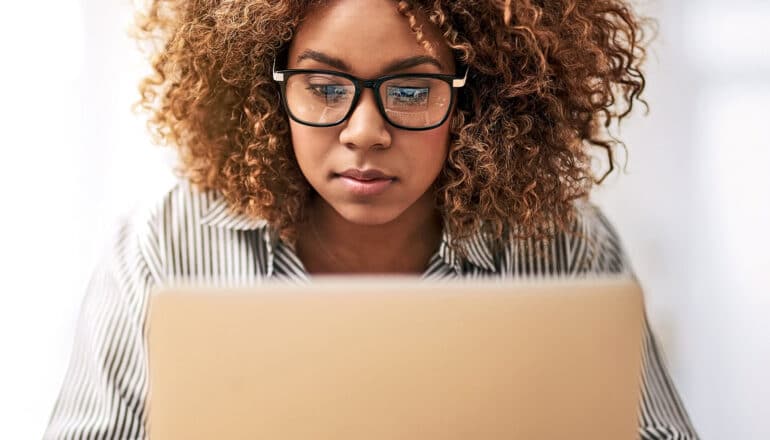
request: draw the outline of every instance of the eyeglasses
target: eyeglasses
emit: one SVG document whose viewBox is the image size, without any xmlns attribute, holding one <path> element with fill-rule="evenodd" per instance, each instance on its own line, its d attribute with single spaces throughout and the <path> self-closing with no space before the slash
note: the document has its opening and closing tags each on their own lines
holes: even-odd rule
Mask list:
<svg viewBox="0 0 770 440">
<path fill-rule="evenodd" d="M 289 116 L 298 123 L 315 127 L 331 127 L 342 123 L 351 115 L 357 104 L 363 88 L 371 88 L 374 92 L 379 110 L 384 119 L 397 128 L 408 130 L 427 130 L 440 126 L 446 121 L 455 99 L 455 89 L 465 86 L 468 73 L 468 68 L 462 77 L 440 74 L 402 74 L 390 75 L 370 80 L 363 80 L 345 73 L 325 70 L 291 69 L 275 71 L 275 61 L 273 67 L 273 79 L 280 83 L 282 100 Z"/>
</svg>

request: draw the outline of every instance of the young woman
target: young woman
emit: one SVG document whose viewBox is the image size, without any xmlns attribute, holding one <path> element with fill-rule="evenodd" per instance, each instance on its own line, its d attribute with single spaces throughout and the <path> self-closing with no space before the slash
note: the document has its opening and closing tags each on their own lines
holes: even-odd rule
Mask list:
<svg viewBox="0 0 770 440">
<path fill-rule="evenodd" d="M 221 285 L 258 283 L 266 279 L 306 280 L 318 273 L 412 273 L 427 278 L 476 277 L 567 277 L 608 274 L 633 276 L 617 236 L 600 211 L 585 201 L 595 178 L 589 168 L 590 146 L 613 151 L 605 126 L 626 116 L 644 88 L 641 23 L 624 0 L 403 1 L 387 0 L 246 1 L 154 0 L 140 22 L 140 35 L 160 43 L 152 62 L 156 73 L 141 84 L 142 100 L 157 138 L 178 147 L 184 179 L 149 212 L 140 212 L 122 226 L 112 252 L 95 273 L 86 297 L 71 364 L 45 438 L 144 438 L 147 377 L 143 331 L 147 294 L 153 287 L 182 279 Z M 639 431 L 643 439 L 697 438 L 648 331 L 645 337 L 644 376 Z"/>
</svg>

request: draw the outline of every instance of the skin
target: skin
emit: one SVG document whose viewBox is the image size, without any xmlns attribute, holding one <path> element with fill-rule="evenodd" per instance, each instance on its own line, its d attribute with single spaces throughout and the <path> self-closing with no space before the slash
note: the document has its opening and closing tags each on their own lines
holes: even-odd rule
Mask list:
<svg viewBox="0 0 770 440">
<path fill-rule="evenodd" d="M 305 126 L 292 120 L 290 126 L 294 151 L 302 173 L 318 194 L 310 208 L 309 223 L 303 227 L 295 248 L 309 273 L 419 273 L 424 271 L 441 238 L 441 217 L 435 209 L 431 187 L 438 176 L 447 157 L 449 141 L 449 122 L 428 131 L 410 131 L 392 127 L 379 113 L 373 91 L 365 88 L 350 118 L 338 126 L 322 128 Z M 297 31 L 289 47 L 288 68 L 342 70 L 365 80 L 393 73 L 434 73 L 455 74 L 455 64 L 451 51 L 435 26 L 419 16 L 425 37 L 433 49 L 429 51 L 419 42 L 392 0 L 336 0 L 309 13 Z M 336 174 L 351 168 L 380 170 L 396 178 L 385 193 L 374 196 L 351 195 Z M 440 66 L 427 62 L 385 73 L 386 66 L 398 61 L 417 56 L 433 57 Z M 306 55 L 309 51 L 326 55 L 344 63 L 344 68 Z"/>
</svg>

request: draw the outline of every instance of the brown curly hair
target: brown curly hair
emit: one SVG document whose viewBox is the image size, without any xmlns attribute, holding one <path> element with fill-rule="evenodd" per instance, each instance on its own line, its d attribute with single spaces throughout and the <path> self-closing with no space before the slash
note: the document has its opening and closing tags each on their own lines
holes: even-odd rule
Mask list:
<svg viewBox="0 0 770 440">
<path fill-rule="evenodd" d="M 419 41 L 423 37 L 414 11 L 419 11 L 437 26 L 461 63 L 470 67 L 467 85 L 459 94 L 457 108 L 451 120 L 449 156 L 434 187 L 436 203 L 454 237 L 462 239 L 481 229 L 502 243 L 513 230 L 521 237 L 546 237 L 558 230 L 568 230 L 574 215 L 573 200 L 585 197 L 596 180 L 590 165 L 590 146 L 606 149 L 612 171 L 612 150 L 618 143 L 609 133 L 610 125 L 628 116 L 646 84 L 640 67 L 645 57 L 645 31 L 648 21 L 635 14 L 625 0 L 394 0 L 394 6 L 405 16 Z M 234 212 L 266 220 L 288 241 L 296 240 L 296 226 L 306 218 L 305 206 L 313 193 L 294 157 L 287 116 L 281 106 L 279 87 L 271 78 L 272 61 L 286 47 L 303 16 L 325 0 L 150 0 L 147 9 L 137 15 L 136 38 L 156 43 L 151 59 L 154 73 L 141 81 L 139 106 L 151 114 L 148 123 L 155 140 L 178 147 L 181 173 L 199 188 L 220 190 Z"/>
</svg>

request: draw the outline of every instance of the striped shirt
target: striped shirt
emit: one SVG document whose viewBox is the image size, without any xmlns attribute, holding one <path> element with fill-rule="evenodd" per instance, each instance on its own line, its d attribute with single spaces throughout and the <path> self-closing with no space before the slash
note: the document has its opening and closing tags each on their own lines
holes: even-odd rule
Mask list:
<svg viewBox="0 0 770 440">
<path fill-rule="evenodd" d="M 44 439 L 145 439 L 147 380 L 147 356 L 145 329 L 148 295 L 153 288 L 179 281 L 191 281 L 220 286 L 254 285 L 271 278 L 302 282 L 311 279 L 293 249 L 278 238 L 265 222 L 231 214 L 223 198 L 213 191 L 200 192 L 182 180 L 150 209 L 140 210 L 122 222 L 108 253 L 97 267 L 88 285 L 77 330 L 75 343 L 66 377 L 45 434 Z M 451 250 L 452 239 L 445 230 L 440 244 L 422 275 L 422 279 L 448 279 L 462 277 L 559 278 L 592 275 L 634 276 L 616 233 L 598 209 L 589 203 L 579 203 L 574 227 L 580 235 L 559 234 L 547 245 L 536 245 L 530 240 L 514 240 L 495 253 L 487 237 L 481 233 L 459 244 L 466 250 L 464 258 Z M 665 367 L 655 340 L 645 321 L 641 410 L 639 416 L 639 432 L 642 439 L 696 439 L 696 434 Z"/>
</svg>

